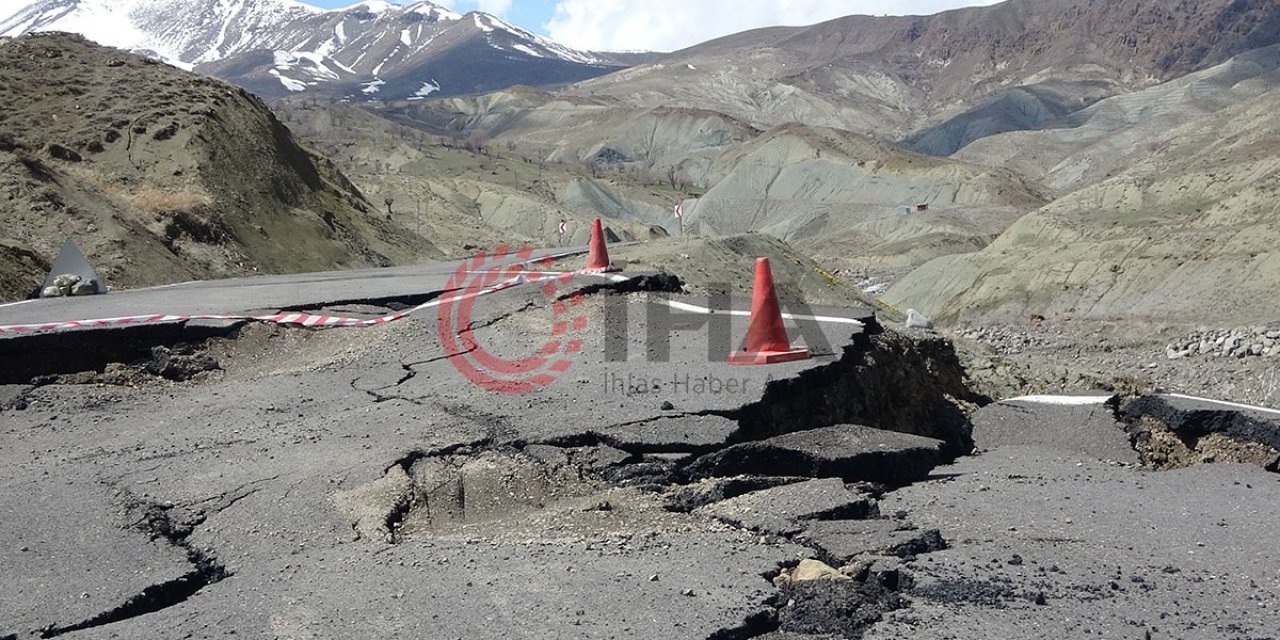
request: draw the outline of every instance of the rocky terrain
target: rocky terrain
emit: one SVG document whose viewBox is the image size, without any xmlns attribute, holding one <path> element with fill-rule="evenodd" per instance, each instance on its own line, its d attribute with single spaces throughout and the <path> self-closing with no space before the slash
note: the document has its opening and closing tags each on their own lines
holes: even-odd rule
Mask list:
<svg viewBox="0 0 1280 640">
<path fill-rule="evenodd" d="M 372 199 L 380 202 L 395 221 L 429 239 L 449 255 L 467 256 L 478 248 L 522 241 L 538 246 L 586 244 L 592 219 L 604 217 L 614 237 L 627 240 L 645 239 L 677 229 L 670 208 L 682 197 L 678 191 L 654 189 L 654 185 L 617 173 L 593 173 L 579 164 L 534 158 L 519 147 L 485 139 L 462 139 L 400 124 L 353 106 L 319 106 L 307 101 L 289 101 L 276 105 L 284 121 L 325 153 Z M 558 221 L 566 221 L 566 234 L 559 236 Z"/>
<path fill-rule="evenodd" d="M 1102 100 L 1085 109 L 1070 114 L 1055 125 L 1033 131 L 1022 131 L 984 137 L 965 146 L 950 157 L 980 164 L 1010 168 L 1058 193 L 1066 193 L 1108 178 L 1147 156 L 1159 152 L 1175 137 L 1179 126 L 1210 117 L 1226 109 L 1275 89 L 1280 81 L 1280 47 L 1272 45 L 1243 53 L 1220 65 L 1145 89 Z"/>
</svg>

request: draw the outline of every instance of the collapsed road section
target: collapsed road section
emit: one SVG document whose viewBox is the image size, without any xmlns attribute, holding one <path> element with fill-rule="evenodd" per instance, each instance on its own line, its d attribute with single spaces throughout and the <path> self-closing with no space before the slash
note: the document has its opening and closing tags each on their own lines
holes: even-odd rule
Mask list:
<svg viewBox="0 0 1280 640">
<path fill-rule="evenodd" d="M 1154 475 L 1112 452 L 1130 438 L 1114 410 L 1049 411 L 1035 405 L 991 406 L 969 391 L 950 344 L 930 333 L 886 331 L 864 313 L 861 332 L 833 323 L 817 335 L 786 324 L 807 346 L 825 341 L 810 360 L 741 368 L 718 359 L 710 323 L 683 317 L 651 292 L 603 288 L 585 294 L 580 309 L 595 321 L 580 333 L 583 354 L 547 390 L 521 395 L 491 393 L 470 384 L 445 358 L 435 324 L 414 319 L 354 333 L 246 325 L 230 336 L 150 345 L 137 362 L 96 371 L 48 373 L 37 384 L 3 385 L 0 460 L 0 530 L 0 574 L 19 581 L 0 601 L 0 636 L 121 637 L 329 637 L 602 638 L 624 636 L 689 638 L 976 637 L 993 628 L 1030 639 L 1046 628 L 1069 638 L 1082 619 L 1101 637 L 1131 630 L 1157 637 L 1263 637 L 1276 606 L 1276 560 L 1259 541 L 1274 523 L 1275 477 L 1256 467 L 1208 464 Z M 477 301 L 472 324 L 476 344 L 506 357 L 542 343 L 555 315 L 540 292 L 516 288 Z M 188 376 L 158 374 L 154 347 L 188 360 Z M 672 318 L 688 322 L 655 350 L 649 327 Z M 1028 425 L 1058 435 L 1058 440 L 1018 441 Z M 710 307 L 706 298 L 668 293 L 690 307 Z M 745 333 L 745 317 L 731 316 L 728 327 L 736 339 Z M 102 488 L 129 489 L 127 501 Z"/>
</svg>

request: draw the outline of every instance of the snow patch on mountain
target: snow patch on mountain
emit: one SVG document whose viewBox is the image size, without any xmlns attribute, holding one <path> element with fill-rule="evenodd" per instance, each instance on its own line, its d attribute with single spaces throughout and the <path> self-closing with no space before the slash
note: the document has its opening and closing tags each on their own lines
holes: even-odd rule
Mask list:
<svg viewBox="0 0 1280 640">
<path fill-rule="evenodd" d="M 355 11 L 363 9 L 375 14 L 379 14 L 388 12 L 401 8 L 397 5 L 394 5 L 384 0 L 367 0 L 365 1 L 356 3 L 342 8 L 336 9 L 336 11 L 347 12 Z"/>
<path fill-rule="evenodd" d="M 273 69 L 268 72 L 278 79 L 285 88 L 292 92 L 300 92 L 306 90 L 309 85 L 307 83 L 300 81 L 281 75 L 279 71 L 275 69 Z"/>
<path fill-rule="evenodd" d="M 485 14 L 485 18 L 491 28 L 488 30 L 501 29 L 521 39 L 526 40 L 543 49 L 555 57 L 571 62 L 583 64 L 605 64 L 603 60 L 587 52 L 575 50 L 561 45 L 539 35 L 514 25 L 496 17 Z"/>
<path fill-rule="evenodd" d="M 420 88 L 407 99 L 412 100 L 421 100 L 427 98 L 433 93 L 438 92 L 441 88 L 438 82 L 433 81 L 429 82 L 423 82 Z"/>
<path fill-rule="evenodd" d="M 408 12 L 419 14 L 429 17 L 433 17 L 437 20 L 444 21 L 457 21 L 462 19 L 463 15 L 457 13 L 444 7 L 427 2 L 419 2 L 406 8 Z"/>
<path fill-rule="evenodd" d="M 512 47 L 513 49 L 527 54 L 531 56 L 540 58 L 544 57 L 544 55 L 529 47 L 525 45 L 521 44 L 517 44 Z"/>
<path fill-rule="evenodd" d="M 329 60 L 324 56 L 310 52 L 278 51 L 273 52 L 276 71 L 286 71 L 299 70 L 318 80 L 337 80 L 341 77 L 327 66 Z"/>
</svg>

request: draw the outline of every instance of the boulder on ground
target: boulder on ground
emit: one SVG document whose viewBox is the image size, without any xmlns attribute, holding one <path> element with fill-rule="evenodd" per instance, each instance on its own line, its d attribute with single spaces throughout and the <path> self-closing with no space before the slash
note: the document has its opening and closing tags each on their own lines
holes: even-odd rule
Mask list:
<svg viewBox="0 0 1280 640">
<path fill-rule="evenodd" d="M 933 323 L 931 319 L 914 309 L 908 309 L 906 322 L 906 326 L 910 328 L 933 329 Z"/>
<path fill-rule="evenodd" d="M 825 563 L 815 559 L 805 559 L 789 573 L 783 573 L 790 582 L 796 582 L 812 580 L 847 580 L 852 579 L 836 569 Z"/>
</svg>

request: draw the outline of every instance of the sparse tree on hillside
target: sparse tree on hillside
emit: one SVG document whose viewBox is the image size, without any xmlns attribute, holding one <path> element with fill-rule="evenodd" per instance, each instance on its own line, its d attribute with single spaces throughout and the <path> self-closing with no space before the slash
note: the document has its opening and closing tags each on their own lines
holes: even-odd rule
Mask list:
<svg viewBox="0 0 1280 640">
<path fill-rule="evenodd" d="M 383 201 L 387 208 L 387 216 L 389 220 L 392 216 L 393 212 L 392 210 L 392 206 L 394 202 L 394 198 L 390 195 L 385 196 Z"/>
<path fill-rule="evenodd" d="M 488 135 L 482 130 L 478 129 L 472 131 L 468 136 L 466 140 L 466 148 L 474 153 L 482 155 L 487 155 L 487 151 L 486 144 L 488 140 Z"/>
</svg>

